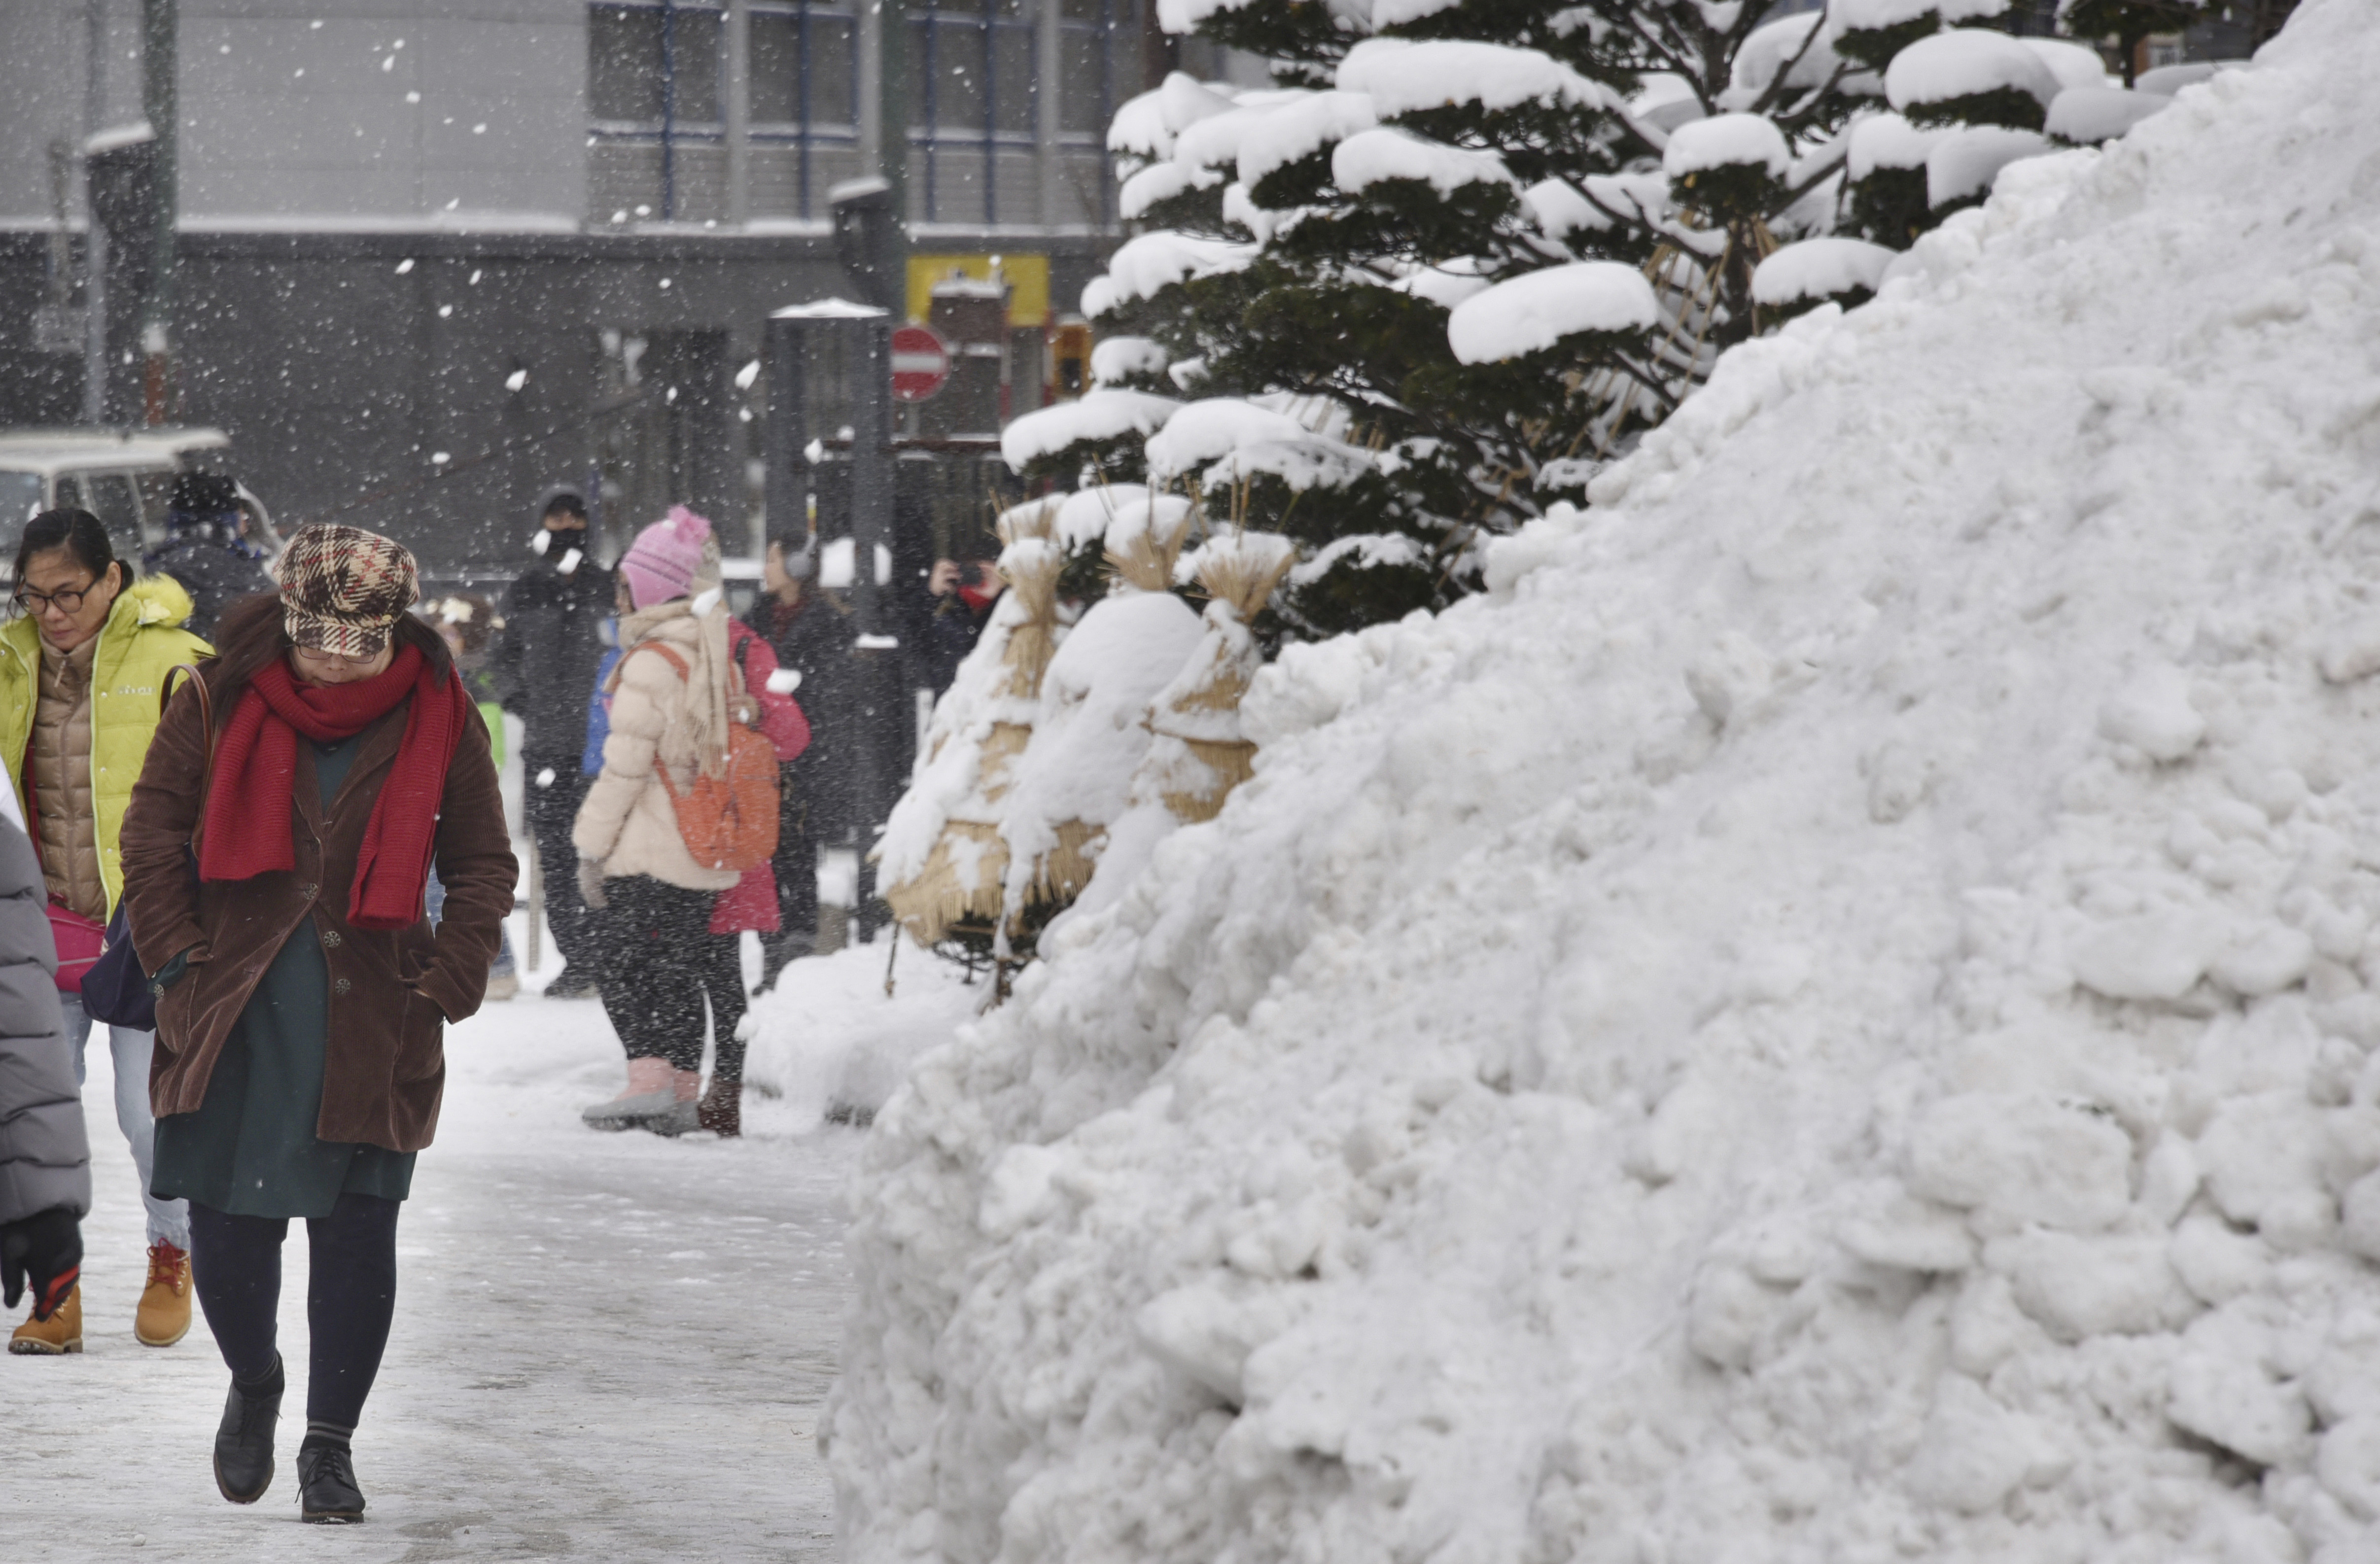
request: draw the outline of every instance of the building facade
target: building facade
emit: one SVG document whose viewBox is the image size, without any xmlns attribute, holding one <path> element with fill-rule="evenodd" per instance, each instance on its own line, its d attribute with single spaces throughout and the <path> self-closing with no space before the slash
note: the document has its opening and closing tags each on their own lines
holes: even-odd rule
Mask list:
<svg viewBox="0 0 2380 1564">
<path fill-rule="evenodd" d="M 911 0 L 892 40 L 872 0 L 182 0 L 171 5 L 176 223 L 165 394 L 171 418 L 228 431 L 241 475 L 287 520 L 345 520 L 391 532 L 444 567 L 513 560 L 541 485 L 598 477 L 614 536 L 683 498 L 737 531 L 751 511 L 760 324 L 771 308 L 853 290 L 834 259 L 827 197 L 837 182 L 881 170 L 889 127 L 898 120 L 914 285 L 959 271 L 1009 278 L 1019 411 L 1038 402 L 1043 368 L 1023 361 L 1117 237 L 1103 130 L 1114 107 L 1180 62 L 1142 0 Z M 58 333 L 56 310 L 89 298 L 82 149 L 137 135 L 144 117 L 143 61 L 161 0 L 11 0 L 0 16 L 0 424 L 80 422 L 91 357 Z M 141 418 L 143 347 L 119 287 L 106 301 L 105 419 Z M 897 66 L 904 112 L 885 113 L 888 45 Z"/>
</svg>

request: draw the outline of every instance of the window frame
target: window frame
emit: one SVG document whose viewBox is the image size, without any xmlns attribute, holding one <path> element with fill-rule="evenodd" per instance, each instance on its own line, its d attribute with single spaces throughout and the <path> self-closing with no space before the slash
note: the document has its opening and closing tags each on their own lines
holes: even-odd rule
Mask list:
<svg viewBox="0 0 2380 1564">
<path fill-rule="evenodd" d="M 1074 7 L 1026 0 L 1014 14 L 1003 14 L 1003 0 L 922 0 L 903 15 L 909 29 L 909 68 L 920 90 L 896 114 L 910 154 L 923 153 L 922 222 L 964 221 L 941 210 L 944 159 L 978 160 L 983 224 L 998 224 L 1001 154 L 1040 152 L 1038 103 L 1022 130 L 1002 129 L 1002 45 L 1022 37 L 1027 64 L 1023 81 L 1029 104 L 1044 91 L 1061 93 L 1055 154 L 1095 149 L 1105 170 L 1112 171 L 1103 132 L 1117 108 L 1118 50 L 1132 30 L 1139 0 L 1090 0 L 1078 18 Z M 589 102 L 589 144 L 658 144 L 662 152 L 660 221 L 677 221 L 677 151 L 682 146 L 723 144 L 727 138 L 727 29 L 733 25 L 730 0 L 587 0 L 590 20 L 597 11 L 656 14 L 662 18 L 661 118 L 636 120 L 596 118 Z M 863 101 L 862 0 L 749 0 L 748 17 L 795 18 L 798 64 L 794 120 L 752 120 L 744 127 L 747 145 L 795 147 L 798 210 L 807 216 L 812 210 L 815 150 L 855 148 L 863 139 L 858 113 Z M 684 15 L 712 18 L 721 45 L 713 65 L 717 116 L 698 121 L 680 115 L 675 19 Z M 977 34 L 985 62 L 981 113 L 964 125 L 941 123 L 940 49 L 943 33 L 962 30 Z M 813 18 L 842 22 L 847 29 L 851 123 L 817 120 L 811 26 Z M 1042 30 L 1056 26 L 1062 79 L 1070 42 L 1086 42 L 1098 65 L 1089 82 L 1039 80 Z M 1097 224 L 1105 230 L 1116 222 L 1114 180 L 1099 179 Z M 1091 103 L 1090 129 L 1066 129 L 1066 104 L 1087 91 Z M 589 78 L 593 84 L 593 42 L 590 28 Z M 914 107 L 923 123 L 909 123 Z"/>
<path fill-rule="evenodd" d="M 976 0 L 971 7 L 956 0 L 926 0 L 904 18 L 912 30 L 909 67 L 920 88 L 922 124 L 906 123 L 907 146 L 925 154 L 923 222 L 941 221 L 939 182 L 944 156 L 980 159 L 983 223 L 988 226 L 997 224 L 998 158 L 1002 150 L 1036 152 L 1038 147 L 1038 128 L 1016 131 L 1000 129 L 999 42 L 1002 32 L 1024 34 L 1026 45 L 1028 99 L 1050 87 L 1038 80 L 1038 40 L 1046 19 L 1043 6 L 1032 0 L 1016 18 L 998 15 L 1001 0 Z M 941 118 L 939 54 L 942 32 L 964 30 L 978 33 L 985 61 L 981 122 L 962 127 L 944 124 Z M 905 123 L 912 110 L 905 103 L 900 112 Z M 1116 0 L 1102 0 L 1103 6 L 1111 11 Z"/>
<path fill-rule="evenodd" d="M 686 120 L 677 114 L 676 18 L 698 15 L 714 19 L 722 46 L 730 19 L 728 0 L 588 0 L 590 31 L 589 76 L 592 86 L 592 15 L 599 11 L 653 13 L 662 17 L 662 115 L 659 120 L 621 120 L 595 118 L 589 103 L 589 134 L 590 141 L 636 144 L 658 142 L 662 152 L 661 221 L 675 222 L 677 148 L 686 144 L 720 144 L 725 141 L 725 48 L 717 49 L 712 67 L 717 117 L 706 120 Z"/>
<path fill-rule="evenodd" d="M 813 153 L 816 147 L 856 148 L 860 140 L 859 110 L 864 98 L 861 89 L 861 6 L 865 0 L 752 0 L 748 15 L 753 23 L 764 17 L 795 18 L 797 64 L 793 120 L 764 120 L 753 115 L 747 124 L 747 141 L 754 147 L 793 145 L 797 151 L 797 209 L 805 218 L 813 212 Z M 820 121 L 815 115 L 815 81 L 811 25 L 814 18 L 844 23 L 848 30 L 848 80 L 845 85 L 853 113 L 849 121 Z"/>
<path fill-rule="evenodd" d="M 1101 176 L 1097 182 L 1099 204 L 1098 222 L 1101 230 L 1112 230 L 1117 221 L 1117 191 L 1112 155 L 1106 146 L 1106 127 L 1111 123 L 1117 107 L 1116 80 L 1116 53 L 1120 36 L 1133 21 L 1136 0 L 1096 0 L 1096 17 L 1077 20 L 1060 7 L 1058 53 L 1062 74 L 1067 55 L 1064 44 L 1069 35 L 1096 39 L 1097 89 L 1091 130 L 1069 131 L 1064 128 L 1064 101 L 1062 97 L 1057 148 L 1096 146 L 1101 167 Z"/>
</svg>

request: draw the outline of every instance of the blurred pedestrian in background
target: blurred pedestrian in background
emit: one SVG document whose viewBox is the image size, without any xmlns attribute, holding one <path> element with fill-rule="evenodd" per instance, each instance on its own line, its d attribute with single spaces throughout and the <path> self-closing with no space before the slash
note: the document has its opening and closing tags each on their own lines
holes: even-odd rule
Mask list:
<svg viewBox="0 0 2380 1564">
<path fill-rule="evenodd" d="M 222 611 L 235 598 L 273 588 L 262 549 L 244 536 L 249 520 L 236 482 L 226 476 L 186 473 L 176 476 L 168 498 L 165 542 L 142 556 L 146 574 L 169 576 L 188 593 L 193 606 L 186 626 L 195 635 L 211 637 Z"/>
<path fill-rule="evenodd" d="M 575 488 L 556 488 L 540 500 L 538 529 L 528 540 L 532 557 L 509 588 L 501 614 L 506 627 L 496 647 L 492 673 L 505 708 L 523 719 L 524 823 L 537 848 L 545 917 L 565 966 L 543 989 L 548 998 L 582 997 L 596 991 L 599 933 L 576 884 L 571 832 L 588 784 L 579 766 L 588 716 L 587 700 L 603 649 L 599 630 L 613 611 L 613 576 L 592 558 L 586 498 Z"/>
<path fill-rule="evenodd" d="M 628 1080 L 621 1096 L 584 1110 L 589 1124 L 608 1129 L 641 1127 L 674 1134 L 706 1126 L 731 1134 L 739 1128 L 745 999 L 737 936 L 711 931 L 719 896 L 739 885 L 744 872 L 698 864 L 683 837 L 674 793 L 690 791 L 698 775 L 717 772 L 728 747 L 730 724 L 758 720 L 760 703 L 743 689 L 731 648 L 730 619 L 721 596 L 718 543 L 707 520 L 680 506 L 642 531 L 619 562 L 622 656 L 613 673 L 603 768 L 588 793 L 575 831 L 580 889 L 588 903 L 606 912 L 604 1005 L 627 1055 Z M 715 1054 L 711 1090 L 701 1092 L 706 999 Z"/>
<path fill-rule="evenodd" d="M 999 575 L 996 561 L 978 557 L 963 564 L 948 558 L 937 560 L 929 577 L 920 634 L 916 676 L 938 695 L 949 687 L 960 664 L 972 650 L 1006 584 Z"/>
<path fill-rule="evenodd" d="M 253 1503 L 273 1476 L 273 1430 L 285 1381 L 276 1339 L 282 1246 L 291 1217 L 309 1221 L 309 1421 L 297 1462 L 304 1520 L 355 1521 L 366 1506 L 352 1468 L 351 1437 L 377 1374 L 395 1310 L 396 1224 L 419 1150 L 432 1139 L 444 1080 L 443 1028 L 478 1010 L 516 876 L 489 743 L 440 637 L 407 612 L 418 592 L 413 556 L 387 539 L 356 528 L 315 525 L 294 536 L 281 562 L 282 593 L 242 599 L 223 617 L 221 656 L 203 666 L 216 735 L 212 750 L 197 689 L 175 692 L 125 823 L 131 936 L 159 996 L 156 1189 L 189 1198 L 200 1301 L 233 1379 L 214 1443 L 214 1474 L 225 1498 Z M 447 889 L 445 915 L 433 931 L 422 909 L 432 864 Z"/>
<path fill-rule="evenodd" d="M 45 880 L 16 806 L 13 790 L 0 790 L 0 1303 L 11 1310 L 30 1291 L 31 1326 L 55 1328 L 18 1335 L 9 1345 L 14 1353 L 44 1354 L 83 1351 L 78 1281 L 81 1254 L 79 1221 L 91 1206 L 88 1140 L 55 979 L 55 952 L 47 926 Z"/>
<path fill-rule="evenodd" d="M 795 675 L 795 693 L 809 723 L 810 744 L 782 773 L 779 847 L 773 862 L 779 902 L 779 929 L 763 937 L 762 988 L 772 986 L 784 964 L 814 952 L 819 936 L 818 854 L 850 816 L 853 731 L 851 656 L 856 631 L 848 601 L 818 587 L 816 541 L 804 527 L 772 529 L 764 556 L 763 592 L 746 615 L 745 623 L 768 642 L 779 665 Z"/>
<path fill-rule="evenodd" d="M 811 735 L 806 714 L 793 693 L 800 684 L 798 673 L 780 668 L 771 645 L 742 620 L 729 619 L 730 654 L 743 688 L 758 705 L 751 725 L 768 740 L 778 768 L 774 803 L 779 816 L 778 851 L 771 860 L 755 865 L 716 902 L 710 930 L 714 935 L 753 932 L 760 939 L 766 971 L 768 945 L 786 933 L 778 867 L 783 859 L 784 800 L 791 768 L 807 752 Z M 735 1100 L 722 1094 L 714 1127 L 723 1134 L 740 1134 Z M 812 882 L 811 909 L 815 918 L 815 859 L 808 872 Z M 762 987 L 774 979 L 774 970 L 768 970 Z M 786 867 L 799 878 L 798 864 Z"/>
<path fill-rule="evenodd" d="M 27 522 L 15 562 L 14 615 L 0 630 L 0 752 L 15 774 L 40 860 L 58 961 L 55 982 L 78 1085 L 87 1077 L 85 1049 L 93 1024 L 81 1004 L 80 978 L 101 952 L 101 937 L 128 882 L 119 846 L 122 824 L 159 721 L 159 694 L 172 667 L 208 655 L 208 643 L 177 626 L 190 615 L 188 594 L 168 576 L 134 580 L 96 515 L 79 510 L 53 510 Z M 151 1032 L 110 1025 L 115 1118 L 132 1154 L 147 1214 L 148 1274 L 135 1314 L 135 1338 L 147 1346 L 171 1346 L 190 1326 L 190 1232 L 185 1203 L 152 1193 Z M 62 1351 L 68 1314 L 63 1310 L 49 1320 L 18 1326 L 12 1351 Z"/>
<path fill-rule="evenodd" d="M 445 643 L 465 687 L 488 732 L 492 760 L 501 775 L 506 756 L 504 715 L 490 664 L 492 651 L 504 623 L 493 603 L 480 594 L 458 591 L 424 605 L 420 613 Z M 507 932 L 500 926 L 498 953 L 490 972 L 485 1000 L 501 1001 L 512 1000 L 518 991 L 518 978 Z M 433 867 L 427 887 L 427 913 L 433 926 L 443 917 L 444 889 Z"/>
</svg>

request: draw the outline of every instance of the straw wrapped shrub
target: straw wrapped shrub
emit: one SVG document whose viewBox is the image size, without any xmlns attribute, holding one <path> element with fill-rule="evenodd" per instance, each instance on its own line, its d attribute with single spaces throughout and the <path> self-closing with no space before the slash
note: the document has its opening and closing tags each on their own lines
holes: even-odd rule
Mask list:
<svg viewBox="0 0 2380 1564">
<path fill-rule="evenodd" d="M 1177 674 L 1202 637 L 1198 616 L 1170 589 L 1190 519 L 1190 503 L 1177 496 L 1127 499 L 1117 507 L 1101 541 L 1111 579 L 1108 591 L 1071 629 L 1049 669 L 1030 746 L 1015 766 L 1000 828 L 1007 851 L 1001 954 L 1027 954 L 1041 927 L 1085 891 L 1106 845 L 1109 828 L 1129 806 L 1131 783 L 1152 737 L 1145 721 L 1154 698 Z"/>
<path fill-rule="evenodd" d="M 1264 659 L 1250 625 L 1297 560 L 1292 540 L 1279 534 L 1240 531 L 1217 536 L 1198 550 L 1193 560 L 1196 581 L 1208 597 L 1203 638 L 1173 682 L 1157 697 L 1148 721 L 1154 737 L 1132 786 L 1135 803 L 1160 801 L 1175 819 L 1187 825 L 1213 818 L 1232 789 L 1253 775 L 1254 743 L 1242 736 L 1239 706 Z"/>
<path fill-rule="evenodd" d="M 1067 556 L 1051 536 L 1057 505 L 1042 500 L 1004 512 L 999 524 L 1004 548 L 998 567 L 1008 587 L 979 640 L 938 705 L 909 789 L 892 812 L 878 854 L 886 900 L 899 926 L 929 948 L 954 940 L 977 954 L 990 953 L 1002 908 L 1008 852 L 998 827 L 1015 764 L 1030 742 L 1043 679 L 1064 633 L 1059 614 L 1058 584 Z"/>
</svg>

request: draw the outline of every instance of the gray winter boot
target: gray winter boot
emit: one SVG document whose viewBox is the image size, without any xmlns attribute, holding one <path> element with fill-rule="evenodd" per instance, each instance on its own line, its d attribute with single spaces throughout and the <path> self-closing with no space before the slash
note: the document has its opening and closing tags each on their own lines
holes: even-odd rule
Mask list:
<svg viewBox="0 0 2380 1564">
<path fill-rule="evenodd" d="M 616 1132 L 639 1126 L 648 1120 L 671 1109 L 676 1098 L 675 1074 L 666 1059 L 641 1056 L 627 1061 L 627 1087 L 620 1097 L 590 1107 L 582 1111 L 582 1120 L 591 1127 Z"/>
</svg>

